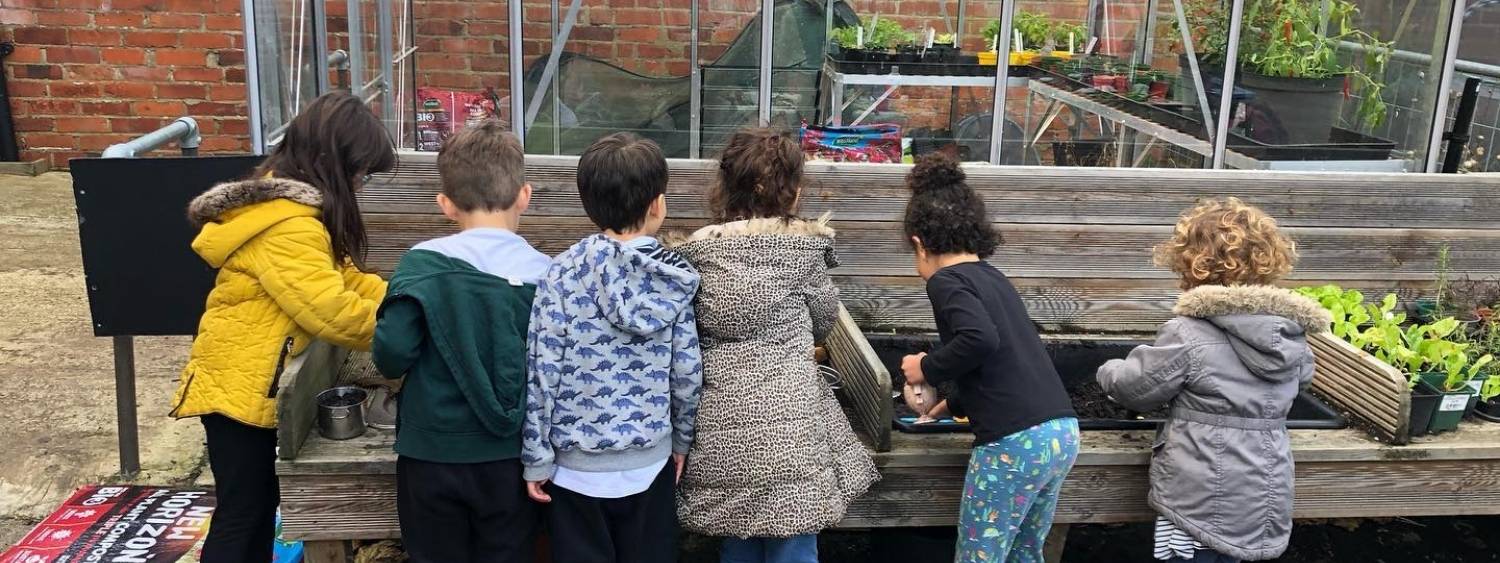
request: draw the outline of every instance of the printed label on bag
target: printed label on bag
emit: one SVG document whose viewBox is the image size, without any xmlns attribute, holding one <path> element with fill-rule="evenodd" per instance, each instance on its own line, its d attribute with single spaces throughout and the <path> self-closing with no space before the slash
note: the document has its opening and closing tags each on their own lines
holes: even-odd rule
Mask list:
<svg viewBox="0 0 1500 563">
<path fill-rule="evenodd" d="M 1449 395 L 1443 397 L 1438 410 L 1444 412 L 1461 411 L 1466 408 L 1469 396 L 1465 395 Z"/>
</svg>

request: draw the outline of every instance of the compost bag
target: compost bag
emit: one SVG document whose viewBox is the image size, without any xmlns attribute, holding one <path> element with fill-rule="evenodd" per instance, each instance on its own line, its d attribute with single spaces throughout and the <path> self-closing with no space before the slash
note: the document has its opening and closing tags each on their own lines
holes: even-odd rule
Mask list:
<svg viewBox="0 0 1500 563">
<path fill-rule="evenodd" d="M 801 145 L 807 158 L 841 162 L 900 163 L 902 156 L 902 144 L 900 126 L 893 124 L 876 124 L 859 126 L 837 127 L 808 126 L 804 121 L 800 131 Z"/>
</svg>

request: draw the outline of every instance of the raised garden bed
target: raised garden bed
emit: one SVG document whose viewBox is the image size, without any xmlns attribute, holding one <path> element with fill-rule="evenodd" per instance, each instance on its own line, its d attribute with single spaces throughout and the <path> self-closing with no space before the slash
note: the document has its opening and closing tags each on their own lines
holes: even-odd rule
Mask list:
<svg viewBox="0 0 1500 563">
<path fill-rule="evenodd" d="M 1146 413 L 1133 412 L 1106 398 L 1094 378 L 1098 367 L 1108 360 L 1126 357 L 1131 349 L 1145 341 L 1110 339 L 1048 339 L 1046 343 L 1049 354 L 1068 391 L 1080 419 L 1080 428 L 1087 430 L 1141 430 L 1154 428 L 1165 419 L 1168 410 L 1165 406 Z M 900 369 L 901 358 L 909 354 L 930 351 L 938 340 L 930 335 L 891 335 L 869 334 L 865 336 L 891 377 L 893 387 L 898 390 L 903 380 Z M 1298 396 L 1289 414 L 1287 429 L 1335 429 L 1347 427 L 1347 420 L 1334 408 L 1306 391 Z M 898 392 L 893 394 L 893 419 L 898 429 L 917 430 L 909 424 L 899 424 L 901 418 L 915 415 L 903 404 Z M 967 431 L 967 425 L 949 425 L 939 425 L 944 431 Z"/>
</svg>

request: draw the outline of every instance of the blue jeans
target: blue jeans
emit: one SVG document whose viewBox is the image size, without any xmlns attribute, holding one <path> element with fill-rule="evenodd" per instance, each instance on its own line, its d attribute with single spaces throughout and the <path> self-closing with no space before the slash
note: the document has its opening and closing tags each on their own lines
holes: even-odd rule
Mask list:
<svg viewBox="0 0 1500 563">
<path fill-rule="evenodd" d="M 744 539 L 729 537 L 724 539 L 721 548 L 720 563 L 818 563 L 817 534 L 809 534 L 784 538 L 754 538 Z"/>
</svg>

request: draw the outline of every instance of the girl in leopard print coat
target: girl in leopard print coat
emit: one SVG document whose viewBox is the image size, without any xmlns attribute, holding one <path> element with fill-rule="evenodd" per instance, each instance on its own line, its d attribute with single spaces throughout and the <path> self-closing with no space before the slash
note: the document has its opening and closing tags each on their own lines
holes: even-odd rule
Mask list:
<svg viewBox="0 0 1500 563">
<path fill-rule="evenodd" d="M 793 217 L 802 180 L 803 157 L 796 142 L 787 135 L 754 128 L 734 134 L 725 150 L 711 204 L 719 223 L 701 229 L 675 248 L 703 277 L 696 302 L 704 370 L 695 441 L 678 489 L 678 511 L 682 526 L 693 532 L 726 537 L 721 562 L 816 561 L 816 533 L 842 519 L 848 504 L 879 478 L 869 455 L 852 430 L 827 383 L 816 372 L 812 346 L 832 329 L 839 307 L 838 293 L 827 272 L 837 264 L 833 246 L 835 232 L 823 221 L 805 221 Z"/>
</svg>

